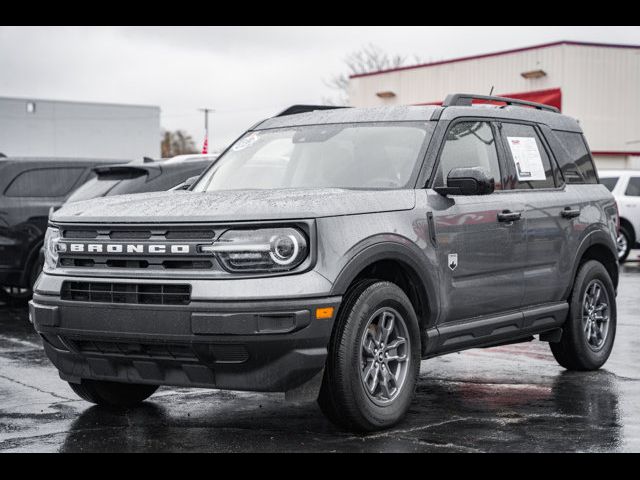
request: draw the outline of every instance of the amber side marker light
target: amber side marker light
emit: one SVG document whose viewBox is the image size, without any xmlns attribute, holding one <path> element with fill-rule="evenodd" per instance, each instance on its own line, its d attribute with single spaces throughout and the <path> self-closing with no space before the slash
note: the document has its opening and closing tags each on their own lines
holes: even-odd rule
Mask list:
<svg viewBox="0 0 640 480">
<path fill-rule="evenodd" d="M 334 307 L 327 307 L 323 308 L 317 308 L 316 311 L 315 316 L 316 314 L 316 319 L 328 319 L 332 318 L 334 311 Z"/>
</svg>

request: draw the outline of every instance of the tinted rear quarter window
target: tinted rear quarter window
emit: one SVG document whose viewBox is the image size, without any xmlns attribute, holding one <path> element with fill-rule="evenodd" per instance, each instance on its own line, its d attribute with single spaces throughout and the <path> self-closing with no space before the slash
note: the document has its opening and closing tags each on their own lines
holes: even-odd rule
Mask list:
<svg viewBox="0 0 640 480">
<path fill-rule="evenodd" d="M 27 170 L 22 172 L 14 178 L 5 191 L 5 195 L 11 197 L 62 197 L 67 195 L 71 190 L 85 170 L 85 168 L 77 167 L 71 167 L 67 168 L 42 168 Z"/>
<path fill-rule="evenodd" d="M 565 155 L 557 155 L 558 162 L 566 183 L 571 184 L 593 184 L 598 183 L 597 179 L 596 170 L 592 158 L 582 134 L 577 132 L 555 131 L 554 132 L 565 151 Z"/>
</svg>

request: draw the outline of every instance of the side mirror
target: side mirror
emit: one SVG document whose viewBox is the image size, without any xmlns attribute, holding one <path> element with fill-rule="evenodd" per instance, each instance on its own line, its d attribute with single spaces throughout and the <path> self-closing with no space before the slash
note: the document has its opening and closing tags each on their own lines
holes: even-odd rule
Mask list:
<svg viewBox="0 0 640 480">
<path fill-rule="evenodd" d="M 172 190 L 187 190 L 196 182 L 199 177 L 200 176 L 194 176 L 189 178 L 182 183 L 172 188 Z"/>
<path fill-rule="evenodd" d="M 484 195 L 493 193 L 495 188 L 495 182 L 494 178 L 490 177 L 489 172 L 485 169 L 481 167 L 462 167 L 452 169 L 449 173 L 447 179 L 447 185 L 444 187 L 436 187 L 435 191 L 442 195 Z"/>
</svg>

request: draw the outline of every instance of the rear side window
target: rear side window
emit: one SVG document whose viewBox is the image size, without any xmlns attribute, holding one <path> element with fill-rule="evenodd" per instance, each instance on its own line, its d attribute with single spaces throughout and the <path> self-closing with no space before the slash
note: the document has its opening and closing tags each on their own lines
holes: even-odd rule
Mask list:
<svg viewBox="0 0 640 480">
<path fill-rule="evenodd" d="M 612 177 L 604 178 L 600 177 L 600 183 L 604 185 L 609 191 L 613 191 L 619 179 L 619 177 Z"/>
<path fill-rule="evenodd" d="M 553 131 L 568 155 L 558 155 L 558 162 L 566 183 L 569 184 L 593 184 L 598 183 L 595 167 L 591 156 L 587 148 L 583 135 L 575 132 Z"/>
<path fill-rule="evenodd" d="M 512 186 L 516 189 L 526 189 L 555 188 L 554 174 L 549 156 L 535 128 L 531 125 L 502 123 L 502 134 L 505 144 L 505 149 L 507 153 L 507 158 L 513 167 L 516 175 Z"/>
<path fill-rule="evenodd" d="M 640 177 L 630 177 L 628 185 L 624 195 L 628 196 L 640 196 Z"/>
<path fill-rule="evenodd" d="M 483 167 L 495 180 L 495 190 L 502 189 L 499 165 L 495 142 L 491 125 L 486 122 L 460 122 L 452 126 L 447 133 L 444 146 L 440 156 L 439 166 L 434 181 L 434 187 L 445 186 L 449 172 L 454 168 L 469 167 Z"/>
<path fill-rule="evenodd" d="M 17 175 L 5 191 L 5 195 L 11 197 L 61 197 L 66 196 L 77 182 L 85 170 L 84 168 L 43 168 L 39 169 L 27 170 Z"/>
</svg>

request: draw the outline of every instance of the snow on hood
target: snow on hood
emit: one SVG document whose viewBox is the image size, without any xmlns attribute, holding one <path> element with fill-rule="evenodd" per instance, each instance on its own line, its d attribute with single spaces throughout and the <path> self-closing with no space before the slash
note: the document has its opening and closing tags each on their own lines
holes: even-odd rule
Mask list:
<svg viewBox="0 0 640 480">
<path fill-rule="evenodd" d="M 250 221 L 313 218 L 413 209 L 415 203 L 415 192 L 411 190 L 378 190 L 370 191 L 335 189 L 283 189 L 279 190 L 235 190 L 199 193 L 184 191 L 159 192 L 105 197 L 65 204 L 62 208 L 52 214 L 51 221 L 63 223 L 101 223 L 120 222 L 124 223 Z"/>
</svg>

